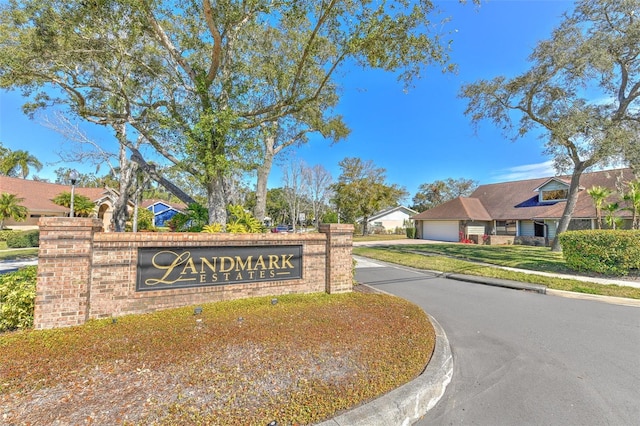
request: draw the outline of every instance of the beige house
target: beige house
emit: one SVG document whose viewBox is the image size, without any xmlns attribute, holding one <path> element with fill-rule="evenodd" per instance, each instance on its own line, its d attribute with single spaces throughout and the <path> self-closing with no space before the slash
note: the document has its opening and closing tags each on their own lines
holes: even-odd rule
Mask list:
<svg viewBox="0 0 640 426">
<path fill-rule="evenodd" d="M 416 215 L 417 211 L 404 206 L 398 206 L 383 210 L 375 214 L 368 218 L 367 225 L 369 232 L 393 232 L 399 228 L 405 228 L 407 222 L 411 221 L 412 216 Z M 359 218 L 357 222 L 362 224 L 363 218 Z"/>
<path fill-rule="evenodd" d="M 460 197 L 413 216 L 416 225 L 418 238 L 442 241 L 458 242 L 463 237 L 480 241 L 487 236 L 505 236 L 504 241 L 508 243 L 520 242 L 527 243 L 546 244 L 555 237 L 558 223 L 565 209 L 570 182 L 570 176 L 558 176 L 484 185 L 479 186 L 469 197 Z M 586 191 L 592 187 L 599 186 L 610 188 L 614 193 L 605 201 L 605 205 L 614 202 L 620 202 L 620 209 L 614 214 L 622 220 L 622 228 L 630 228 L 632 213 L 624 208 L 629 206 L 620 200 L 619 189 L 626 189 L 627 182 L 637 179 L 629 168 L 586 173 L 581 176 L 578 199 L 568 229 L 597 229 L 596 212 L 593 200 Z"/>
<path fill-rule="evenodd" d="M 27 221 L 17 222 L 9 218 L 5 220 L 4 226 L 16 230 L 37 229 L 40 217 L 62 217 L 69 216 L 70 209 L 56 204 L 52 201 L 58 194 L 72 191 L 69 185 L 54 184 L 46 182 L 29 180 L 4 176 L 0 176 L 0 193 L 11 193 L 24 200 L 20 204 L 28 209 Z M 75 187 L 74 193 L 88 197 L 97 205 L 93 216 L 102 220 L 104 229 L 108 231 L 111 221 L 114 203 L 117 198 L 117 193 L 111 188 L 93 188 Z"/>
</svg>

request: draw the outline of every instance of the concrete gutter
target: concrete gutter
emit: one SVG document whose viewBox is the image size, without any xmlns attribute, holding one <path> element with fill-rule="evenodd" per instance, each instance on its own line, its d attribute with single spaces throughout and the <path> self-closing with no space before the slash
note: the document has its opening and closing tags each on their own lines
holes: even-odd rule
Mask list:
<svg viewBox="0 0 640 426">
<path fill-rule="evenodd" d="M 542 294 L 547 294 L 547 287 L 543 285 L 526 283 L 510 280 L 479 276 L 459 274 L 444 274 L 445 277 L 454 280 L 481 284 L 506 288 L 513 289 L 530 291 Z"/>
<path fill-rule="evenodd" d="M 318 424 L 318 426 L 374 426 L 407 425 L 413 424 L 433 408 L 443 395 L 453 376 L 453 358 L 448 338 L 440 325 L 433 317 L 429 316 L 436 335 L 436 342 L 433 355 L 424 371 L 420 376 L 408 383 L 368 403 L 359 406 L 324 422 Z"/>
</svg>

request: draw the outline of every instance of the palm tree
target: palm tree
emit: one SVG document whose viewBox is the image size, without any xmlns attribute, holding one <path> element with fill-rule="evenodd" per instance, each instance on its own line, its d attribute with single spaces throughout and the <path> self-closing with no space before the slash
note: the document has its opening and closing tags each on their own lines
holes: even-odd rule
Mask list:
<svg viewBox="0 0 640 426">
<path fill-rule="evenodd" d="M 30 166 L 34 168 L 39 172 L 42 168 L 42 163 L 34 156 L 23 150 L 17 150 L 9 153 L 3 158 L 0 167 L 0 173 L 9 176 L 19 176 L 24 179 L 28 176 L 30 171 L 29 168 Z"/>
<path fill-rule="evenodd" d="M 629 206 L 625 209 L 632 212 L 632 229 L 639 229 L 640 227 L 638 212 L 640 211 L 640 180 L 637 180 L 628 182 L 629 190 L 623 195 L 623 199 L 629 202 Z"/>
<path fill-rule="evenodd" d="M 594 186 L 586 192 L 592 197 L 596 211 L 598 229 L 602 229 L 602 221 L 601 214 L 602 206 L 605 200 L 608 196 L 612 194 L 612 190 L 606 187 L 598 186 Z"/>
<path fill-rule="evenodd" d="M 607 213 L 605 219 L 606 223 L 614 230 L 616 229 L 618 225 L 622 222 L 621 218 L 614 214 L 619 210 L 619 203 L 615 202 L 611 203 L 604 207 L 604 209 Z"/>
<path fill-rule="evenodd" d="M 88 197 L 78 194 L 74 194 L 74 214 L 78 217 L 89 217 L 95 210 L 96 205 Z M 55 196 L 52 201 L 56 204 L 65 207 L 70 207 L 71 201 L 71 196 L 70 192 L 63 192 Z"/>
<path fill-rule="evenodd" d="M 11 218 L 17 221 L 24 221 L 27 217 L 28 209 L 20 204 L 25 199 L 17 197 L 15 194 L 3 193 L 0 196 L 0 230 L 3 229 L 5 219 Z"/>
</svg>

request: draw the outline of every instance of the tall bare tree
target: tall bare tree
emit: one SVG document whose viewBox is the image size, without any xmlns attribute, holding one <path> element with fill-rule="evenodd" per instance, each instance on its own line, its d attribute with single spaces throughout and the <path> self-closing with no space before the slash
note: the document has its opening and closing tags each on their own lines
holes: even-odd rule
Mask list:
<svg viewBox="0 0 640 426">
<path fill-rule="evenodd" d="M 309 169 L 303 161 L 293 158 L 288 161 L 283 169 L 283 194 L 288 206 L 290 216 L 294 230 L 296 229 L 300 214 L 303 210 L 304 206 L 308 199 L 309 183 Z"/>
<path fill-rule="evenodd" d="M 321 165 L 313 165 L 308 172 L 309 185 L 308 183 L 309 193 L 309 199 L 311 204 L 315 226 L 318 227 L 322 218 L 328 207 L 333 194 L 331 187 L 333 183 L 333 179 L 330 173 Z"/>
</svg>

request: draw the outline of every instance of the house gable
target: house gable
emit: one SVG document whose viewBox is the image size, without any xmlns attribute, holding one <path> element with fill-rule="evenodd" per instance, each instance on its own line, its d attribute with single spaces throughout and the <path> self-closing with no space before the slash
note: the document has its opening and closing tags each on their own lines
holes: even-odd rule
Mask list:
<svg viewBox="0 0 640 426">
<path fill-rule="evenodd" d="M 390 208 L 377 213 L 369 218 L 369 222 L 380 220 L 402 220 L 410 217 L 413 215 L 417 214 L 417 212 L 411 209 L 404 206 L 398 206 L 396 207 Z"/>
<path fill-rule="evenodd" d="M 567 200 L 570 184 L 566 180 L 557 178 L 554 177 L 548 180 L 542 185 L 534 190 L 538 192 L 538 202 L 540 203 L 549 204 Z"/>
<path fill-rule="evenodd" d="M 181 209 L 173 206 L 168 202 L 161 200 L 147 200 L 143 203 L 143 207 L 152 212 L 154 216 L 154 226 L 164 226 L 167 221 L 173 218 L 176 214 L 181 213 Z"/>
<path fill-rule="evenodd" d="M 172 207 L 167 204 L 163 202 L 158 202 L 148 207 L 148 209 L 152 211 L 155 214 L 163 212 L 167 210 L 172 209 Z"/>
</svg>

